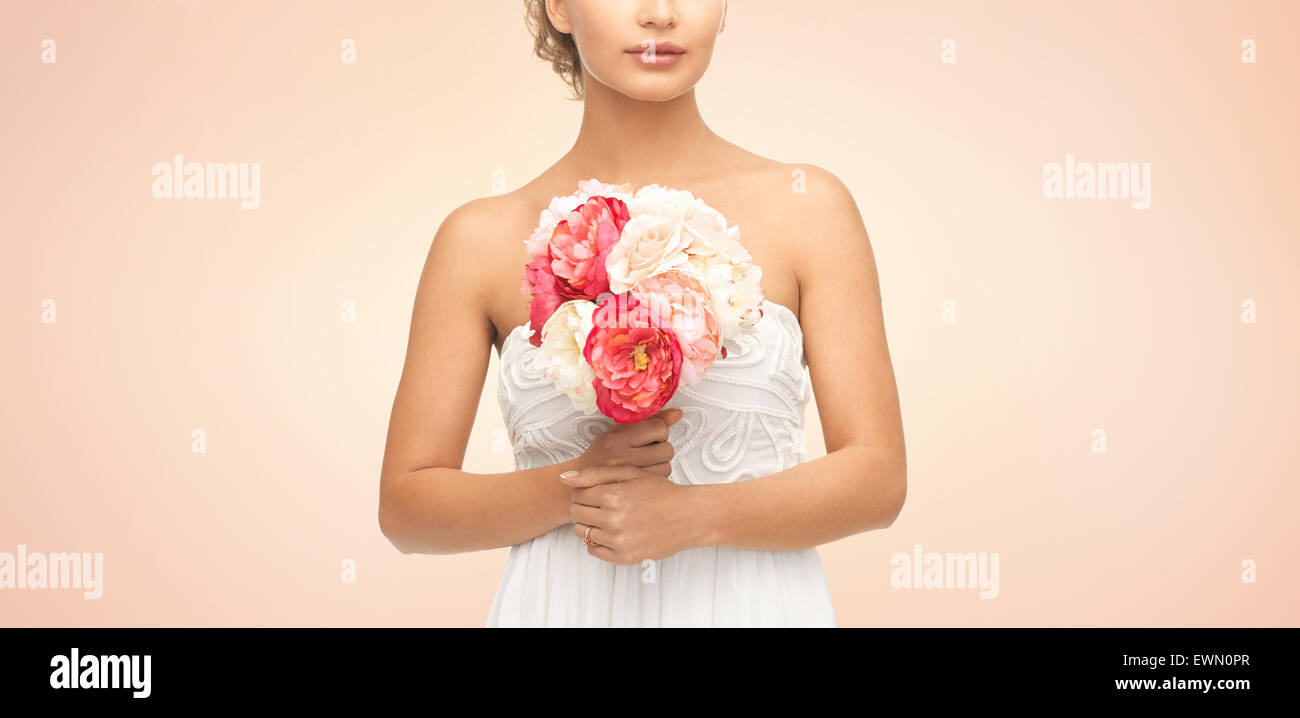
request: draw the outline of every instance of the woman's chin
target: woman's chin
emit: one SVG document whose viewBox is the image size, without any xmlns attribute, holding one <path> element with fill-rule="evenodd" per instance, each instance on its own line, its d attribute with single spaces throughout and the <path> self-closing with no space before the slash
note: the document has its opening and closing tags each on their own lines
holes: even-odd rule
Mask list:
<svg viewBox="0 0 1300 718">
<path fill-rule="evenodd" d="M 665 102 L 676 98 L 690 91 L 694 87 L 694 83 L 687 84 L 679 81 L 664 81 L 668 78 L 646 78 L 632 80 L 613 89 L 634 100 L 650 102 Z"/>
<path fill-rule="evenodd" d="M 614 72 L 597 75 L 588 71 L 597 82 L 631 99 L 648 102 L 665 102 L 676 98 L 688 92 L 695 87 L 700 78 L 696 75 L 665 69 L 638 69 L 628 72 Z"/>
</svg>

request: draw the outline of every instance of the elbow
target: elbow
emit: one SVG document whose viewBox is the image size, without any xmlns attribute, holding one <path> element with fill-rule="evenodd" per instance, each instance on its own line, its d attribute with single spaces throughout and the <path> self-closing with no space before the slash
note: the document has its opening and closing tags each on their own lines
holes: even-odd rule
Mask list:
<svg viewBox="0 0 1300 718">
<path fill-rule="evenodd" d="M 381 507 L 378 513 L 378 519 L 380 531 L 397 550 L 403 554 L 407 554 L 411 553 L 402 542 L 393 516 L 391 510 L 386 510 L 381 501 Z"/>
<path fill-rule="evenodd" d="M 437 508 L 439 502 L 429 493 L 427 483 L 420 485 L 411 484 L 408 479 L 414 478 L 411 472 L 382 480 L 377 518 L 381 532 L 394 548 L 403 554 L 430 554 L 453 553 L 458 551 L 448 539 L 450 533 L 445 527 L 447 523 Z"/>
<path fill-rule="evenodd" d="M 385 486 L 381 491 L 377 517 L 380 531 L 397 550 L 404 554 L 413 553 L 403 539 L 403 535 L 395 501 L 391 494 L 391 490 Z"/>
<path fill-rule="evenodd" d="M 905 456 L 900 456 L 896 470 L 891 473 L 888 509 L 886 516 L 885 528 L 892 527 L 900 514 L 906 501 L 907 491 L 906 461 Z"/>
</svg>

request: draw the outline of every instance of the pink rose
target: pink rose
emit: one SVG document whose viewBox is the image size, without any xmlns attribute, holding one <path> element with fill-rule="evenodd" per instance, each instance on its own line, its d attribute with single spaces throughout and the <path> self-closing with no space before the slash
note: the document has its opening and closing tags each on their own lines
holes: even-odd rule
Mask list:
<svg viewBox="0 0 1300 718">
<path fill-rule="evenodd" d="M 632 292 L 649 310 L 653 325 L 672 332 L 679 344 L 683 357 L 681 385 L 688 386 L 698 383 L 721 351 L 721 326 L 715 314 L 708 289 L 697 275 L 685 270 L 670 270 L 639 280 Z"/>
<path fill-rule="evenodd" d="M 595 299 L 601 294 L 610 290 L 606 267 L 606 259 L 612 247 L 616 244 L 630 216 L 624 201 L 612 197 L 594 196 L 568 214 L 564 220 L 558 223 L 549 243 L 548 252 L 552 273 L 570 288 L 569 298 Z"/>
<path fill-rule="evenodd" d="M 634 297 L 627 295 L 609 295 L 600 304 L 593 315 L 593 328 L 587 338 L 583 356 L 596 374 L 593 382 L 598 410 L 620 423 L 635 423 L 655 414 L 672 397 L 678 386 L 682 364 L 682 351 L 673 332 L 652 326 L 650 312 Z"/>
</svg>

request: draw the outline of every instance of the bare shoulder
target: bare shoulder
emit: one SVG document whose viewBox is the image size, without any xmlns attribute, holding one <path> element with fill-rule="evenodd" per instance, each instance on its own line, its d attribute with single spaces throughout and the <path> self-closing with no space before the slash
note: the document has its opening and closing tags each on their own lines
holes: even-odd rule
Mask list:
<svg viewBox="0 0 1300 718">
<path fill-rule="evenodd" d="M 752 216 L 760 218 L 761 225 L 770 230 L 776 230 L 772 235 L 780 244 L 779 252 L 789 258 L 792 267 L 802 280 L 806 273 L 816 271 L 818 264 L 846 254 L 852 254 L 870 245 L 858 204 L 846 184 L 834 173 L 818 165 L 768 161 L 739 174 L 738 181 Z"/>
<path fill-rule="evenodd" d="M 505 194 L 486 196 L 470 200 L 454 208 L 443 220 L 433 242 L 445 241 L 451 245 L 450 249 L 472 249 L 480 252 L 490 248 L 484 244 L 502 236 L 501 230 L 510 229 L 528 221 L 526 210 L 528 204 L 525 195 L 519 190 Z M 462 247 L 467 244 L 473 247 Z"/>
<path fill-rule="evenodd" d="M 446 216 L 434 237 L 422 285 L 439 281 L 433 277 L 456 283 L 461 312 L 473 312 L 486 322 L 497 348 L 511 329 L 527 321 L 527 296 L 522 290 L 524 267 L 528 262 L 526 241 L 536 227 L 543 209 L 548 207 L 553 196 L 564 194 L 562 181 L 540 178 L 509 192 L 477 198 L 457 206 Z"/>
<path fill-rule="evenodd" d="M 770 166 L 760 168 L 754 173 L 757 177 L 754 190 L 765 205 L 783 211 L 798 209 L 805 212 L 810 209 L 839 214 L 858 214 L 858 207 L 849 189 L 840 178 L 828 170 L 817 165 L 773 162 Z"/>
<path fill-rule="evenodd" d="M 524 251 L 524 240 L 536 222 L 538 213 L 535 206 L 524 192 L 517 190 L 505 194 L 480 197 L 460 204 L 447 214 L 436 231 L 430 250 L 430 263 L 449 263 L 455 266 L 458 276 L 489 294 L 496 289 L 494 282 L 500 278 L 500 261 Z"/>
<path fill-rule="evenodd" d="M 807 226 L 808 221 L 849 220 L 859 217 L 859 209 L 849 189 L 840 178 L 828 170 L 817 165 L 779 162 L 740 149 L 738 159 L 730 164 L 733 168 L 715 182 L 726 187 L 725 194 L 744 207 L 746 215 L 760 217 L 766 225 L 785 226 L 792 224 Z"/>
<path fill-rule="evenodd" d="M 858 204 L 849 188 L 837 175 L 822 167 L 809 164 L 783 164 L 779 170 L 786 184 L 782 191 L 774 191 L 767 199 L 770 207 L 804 230 L 799 233 L 806 239 L 810 234 L 817 237 L 817 242 L 802 242 L 796 257 L 813 258 L 832 258 L 870 245 L 865 224 Z"/>
<path fill-rule="evenodd" d="M 460 320 L 477 326 L 483 338 L 496 343 L 499 331 L 499 317 L 505 297 L 519 298 L 519 278 L 512 280 L 504 274 L 507 267 L 521 268 L 525 262 L 525 238 L 537 219 L 535 211 L 530 221 L 525 211 L 526 201 L 518 192 L 474 198 L 454 207 L 441 221 L 432 239 L 416 290 L 414 322 L 442 322 L 439 318 L 450 312 Z"/>
</svg>

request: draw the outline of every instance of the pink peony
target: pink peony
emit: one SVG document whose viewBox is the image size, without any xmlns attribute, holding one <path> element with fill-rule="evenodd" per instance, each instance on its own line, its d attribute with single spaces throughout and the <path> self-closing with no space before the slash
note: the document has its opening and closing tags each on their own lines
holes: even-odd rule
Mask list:
<svg viewBox="0 0 1300 718">
<path fill-rule="evenodd" d="M 565 219 L 557 224 L 548 247 L 552 273 L 567 285 L 569 298 L 595 299 L 601 294 L 610 290 L 606 267 L 606 259 L 612 247 L 616 244 L 630 216 L 624 201 L 613 197 L 593 196 L 570 212 Z"/>
<path fill-rule="evenodd" d="M 722 330 L 712 305 L 709 290 L 698 276 L 689 271 L 674 269 L 647 277 L 638 282 L 631 293 L 648 308 L 654 326 L 671 331 L 679 343 L 683 357 L 681 386 L 697 384 L 721 352 Z"/>
<path fill-rule="evenodd" d="M 537 257 L 526 265 L 522 290 L 531 297 L 528 309 L 530 320 L 530 344 L 541 347 L 541 330 L 546 321 L 560 305 L 569 299 L 566 295 L 567 287 L 552 273 L 549 260 L 545 257 Z"/>
<path fill-rule="evenodd" d="M 633 296 L 611 294 L 604 298 L 593 315 L 593 328 L 588 336 L 583 355 L 596 374 L 593 382 L 598 410 L 620 423 L 634 423 L 645 419 L 659 411 L 675 392 L 679 383 L 683 360 L 681 349 L 673 332 L 653 326 L 648 308 Z"/>
<path fill-rule="evenodd" d="M 630 184 L 612 185 L 593 179 L 578 181 L 577 191 L 570 195 L 553 197 L 548 207 L 539 214 L 538 223 L 525 243 L 526 249 L 529 259 L 547 255 L 550 240 L 556 226 L 573 208 L 586 202 L 588 198 L 599 195 L 609 197 L 630 198 L 632 188 Z"/>
<path fill-rule="evenodd" d="M 535 346 L 541 346 L 541 330 L 546 321 L 561 304 L 572 299 L 594 299 L 609 288 L 604 259 L 618 239 L 628 217 L 626 205 L 618 198 L 597 196 L 589 198 L 556 224 L 545 255 L 536 257 L 526 265 L 523 291 L 532 297 L 529 306 L 530 328 L 529 342 Z"/>
</svg>

